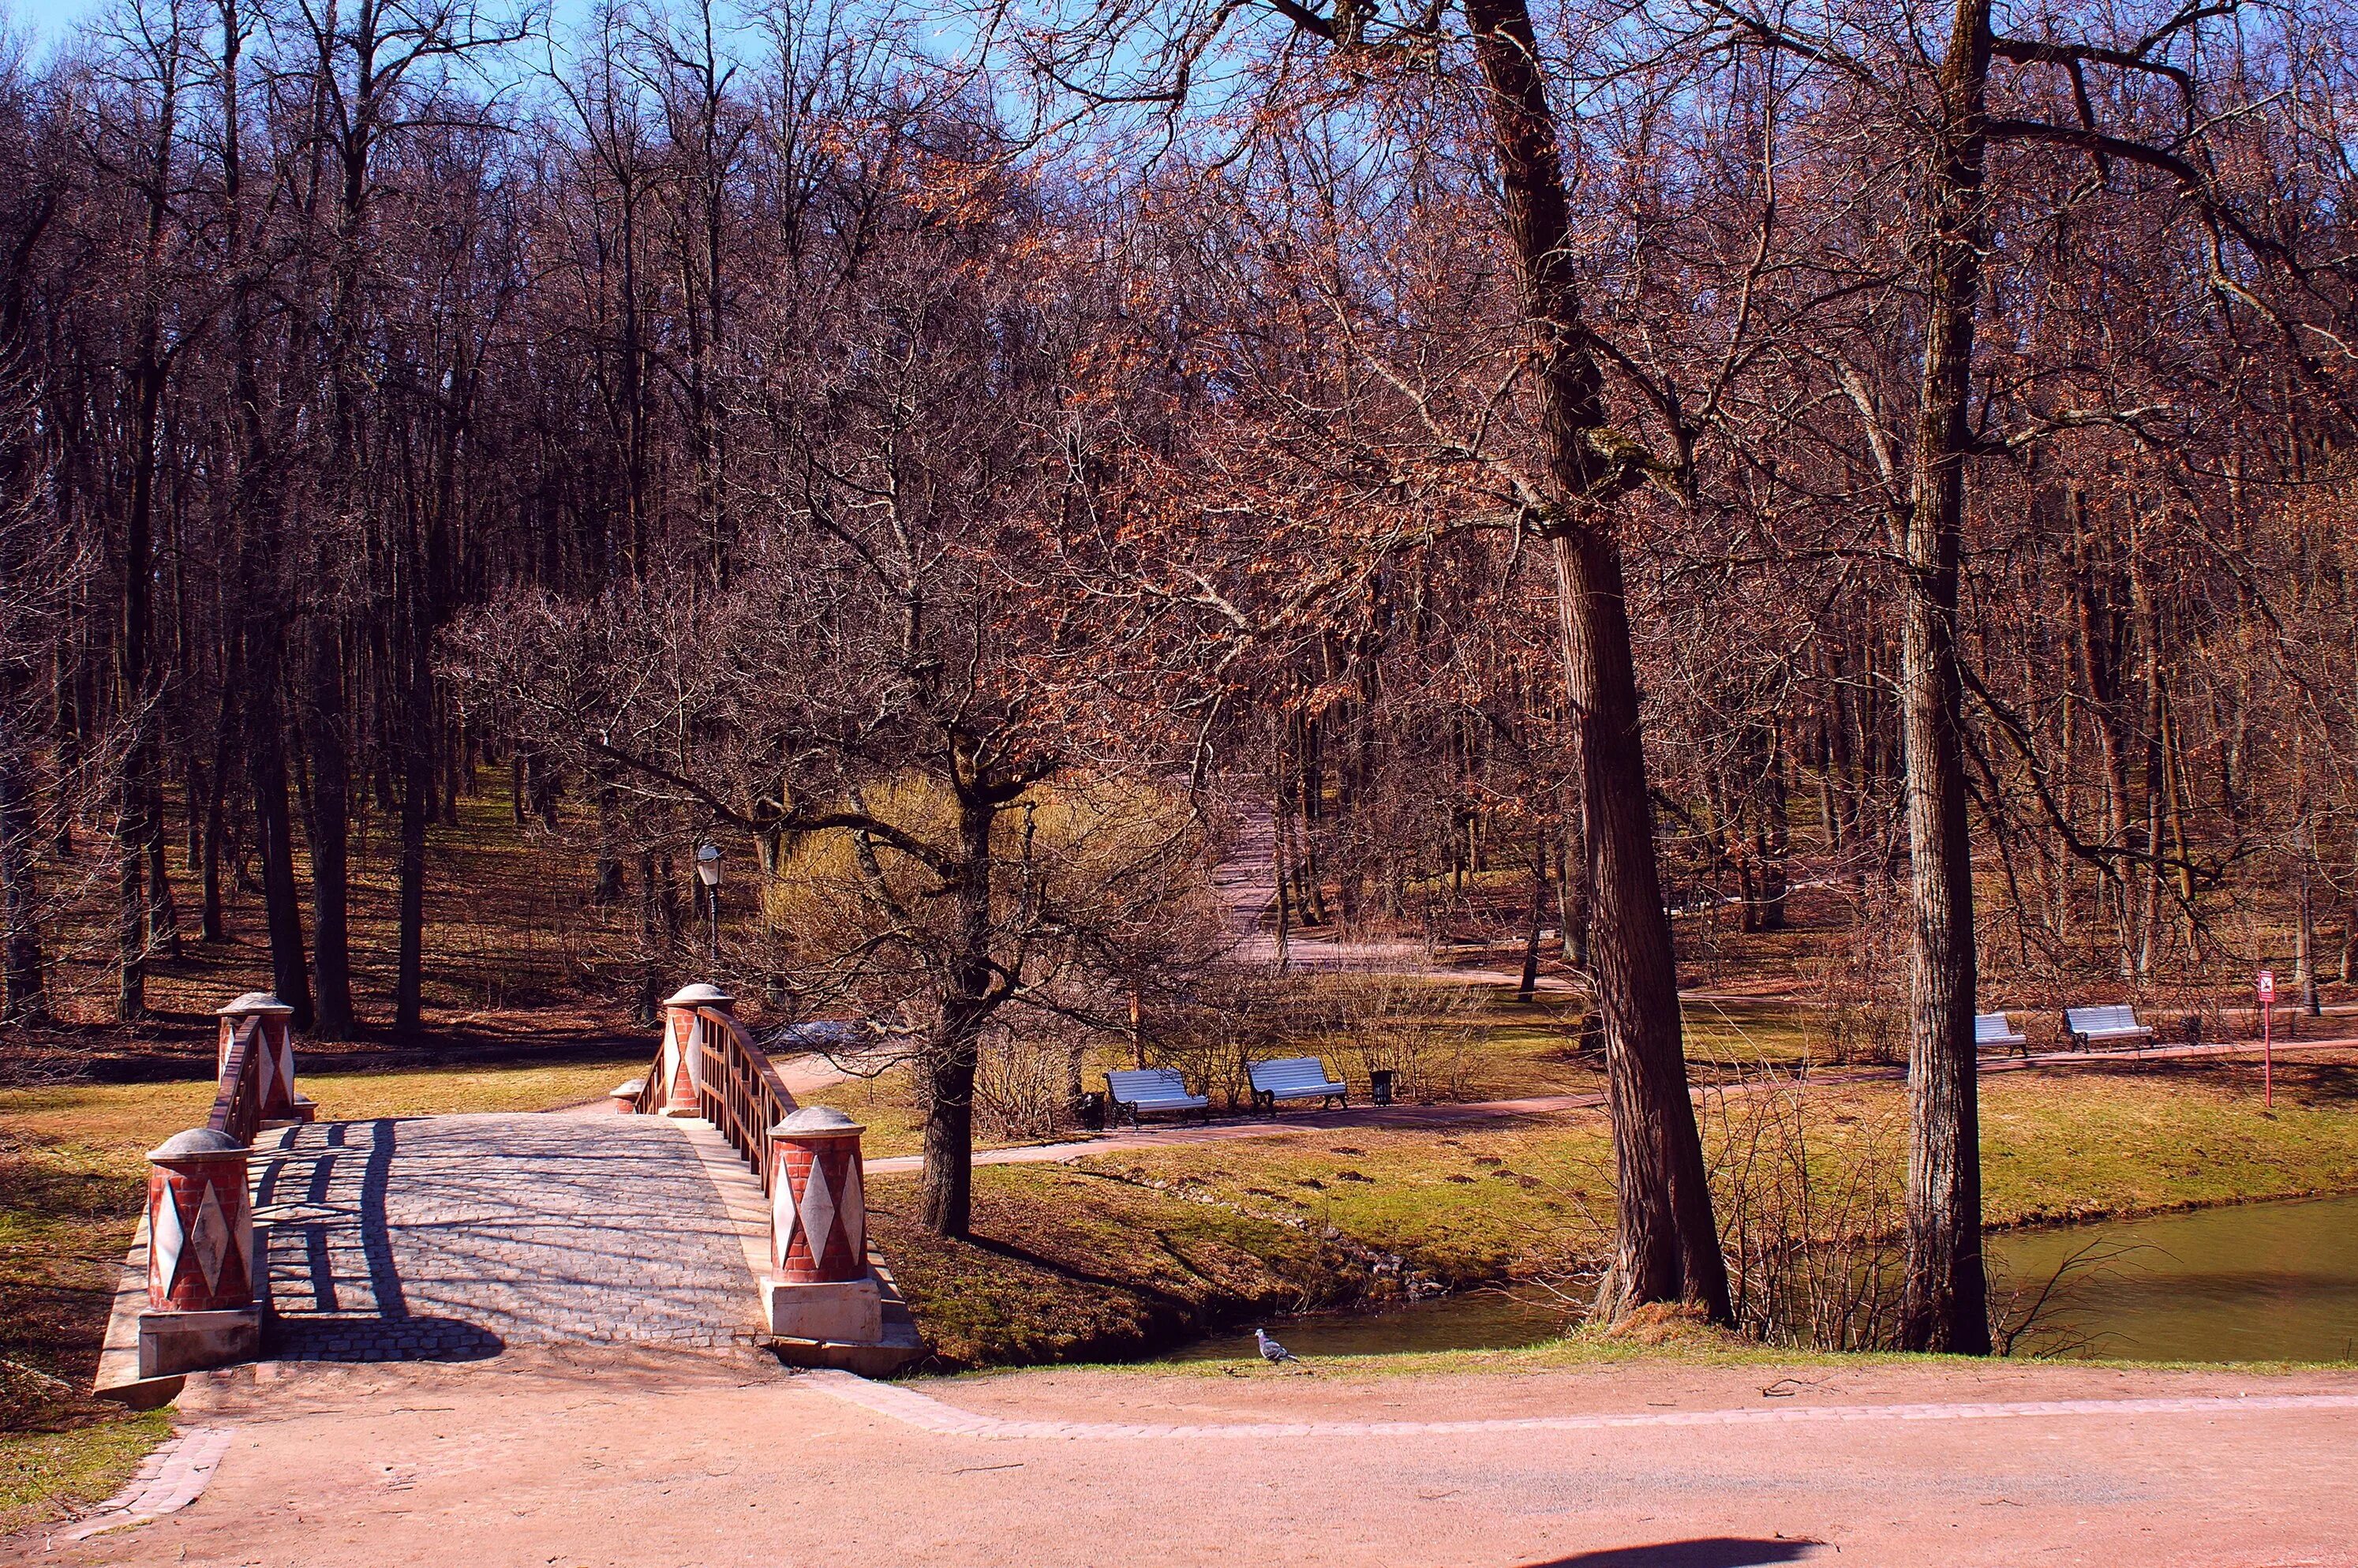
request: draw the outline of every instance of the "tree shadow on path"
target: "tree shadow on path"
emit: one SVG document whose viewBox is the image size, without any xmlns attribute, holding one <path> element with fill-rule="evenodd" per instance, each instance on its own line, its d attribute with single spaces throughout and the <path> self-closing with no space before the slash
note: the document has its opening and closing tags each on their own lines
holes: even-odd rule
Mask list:
<svg viewBox="0 0 2358 1568">
<path fill-rule="evenodd" d="M 1527 1564 L 1523 1568 L 1745 1568 L 1797 1562 L 1815 1555 L 1823 1542 L 1785 1539 L 1768 1540 L 1714 1537 L 1606 1549 Z"/>
</svg>

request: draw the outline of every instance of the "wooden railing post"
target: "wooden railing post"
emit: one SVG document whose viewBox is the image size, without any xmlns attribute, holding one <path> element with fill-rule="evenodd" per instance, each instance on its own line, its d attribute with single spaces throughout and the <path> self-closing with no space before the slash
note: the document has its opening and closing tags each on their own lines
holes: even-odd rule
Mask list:
<svg viewBox="0 0 2358 1568">
<path fill-rule="evenodd" d="M 256 1248 L 248 1185 L 249 1148 L 222 1130 L 204 1128 L 180 1132 L 149 1153 L 147 1310 L 140 1314 L 138 1353 L 140 1378 L 157 1378 L 254 1357 L 260 1349 L 260 1323 L 255 1274 Z"/>
<path fill-rule="evenodd" d="M 217 1076 L 227 1071 L 232 1046 L 242 1026 L 251 1021 L 255 1033 L 254 1047 L 257 1054 L 255 1080 L 259 1097 L 258 1118 L 263 1125 L 311 1122 L 317 1113 L 314 1104 L 297 1091 L 290 1033 L 292 1008 L 271 994 L 256 992 L 244 994 L 217 1011 L 220 1022 Z"/>
<path fill-rule="evenodd" d="M 733 999 L 712 984 L 700 982 L 687 985 L 664 1001 L 664 1047 L 656 1109 L 667 1117 L 702 1117 L 705 1113 L 700 1100 L 704 1081 L 704 1038 L 707 1023 L 698 1015 L 700 1008 L 728 1012 L 733 1010 Z"/>
<path fill-rule="evenodd" d="M 762 1281 L 770 1332 L 786 1339 L 872 1345 L 882 1337 L 882 1291 L 867 1258 L 860 1125 L 833 1108 L 806 1105 L 771 1127 L 772 1273 Z"/>
</svg>

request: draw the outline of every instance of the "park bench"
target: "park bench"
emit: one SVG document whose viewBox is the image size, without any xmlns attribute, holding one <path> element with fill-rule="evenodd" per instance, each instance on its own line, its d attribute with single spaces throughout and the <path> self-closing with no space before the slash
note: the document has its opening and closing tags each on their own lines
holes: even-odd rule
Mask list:
<svg viewBox="0 0 2358 1568">
<path fill-rule="evenodd" d="M 1993 1047 L 2001 1050 L 2014 1047 L 2027 1057 L 2028 1042 L 2025 1035 L 2012 1030 L 2006 1012 L 1975 1015 L 1975 1042 L 1977 1048 Z"/>
<path fill-rule="evenodd" d="M 1175 1069 L 1157 1068 L 1109 1072 L 1108 1076 L 1109 1100 L 1118 1118 L 1126 1113 L 1133 1128 L 1138 1127 L 1141 1113 L 1195 1110 L 1208 1121 L 1209 1098 L 1187 1093 L 1183 1074 Z"/>
<path fill-rule="evenodd" d="M 1273 1111 L 1279 1100 L 1317 1099 L 1327 1105 L 1347 1105 L 1347 1085 L 1327 1079 L 1322 1063 L 1314 1056 L 1255 1061 L 1249 1067 L 1252 1098 L 1257 1108 Z"/>
<path fill-rule="evenodd" d="M 2067 1009 L 2065 1014 L 2066 1029 L 2076 1048 L 2087 1049 L 2099 1044 L 2128 1043 L 2139 1048 L 2154 1037 L 2154 1030 L 2139 1023 L 2130 1005 Z"/>
</svg>

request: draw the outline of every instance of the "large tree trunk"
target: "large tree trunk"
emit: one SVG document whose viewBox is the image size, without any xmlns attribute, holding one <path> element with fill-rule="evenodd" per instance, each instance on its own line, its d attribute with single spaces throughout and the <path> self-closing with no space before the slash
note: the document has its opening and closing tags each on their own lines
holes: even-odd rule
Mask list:
<svg viewBox="0 0 2358 1568">
<path fill-rule="evenodd" d="M 1561 923 L 1561 953 L 1565 965 L 1585 974 L 1589 955 L 1590 901 L 1588 895 L 1587 860 L 1579 808 L 1565 813 L 1565 827 L 1559 851 L 1558 905 Z"/>
<path fill-rule="evenodd" d="M 427 829 L 434 806 L 435 768 L 432 677 L 429 634 L 421 627 L 412 625 L 407 704 L 407 740 L 402 806 L 399 865 L 398 954 L 395 995 L 395 1032 L 407 1036 L 422 1029 L 423 938 Z"/>
<path fill-rule="evenodd" d="M 1545 835 L 1541 834 L 1534 837 L 1532 850 L 1532 878 L 1523 953 L 1517 996 L 1518 1002 L 1531 1002 L 1533 999 L 1538 980 L 1541 927 L 1547 899 L 1547 854 Z"/>
<path fill-rule="evenodd" d="M 212 762 L 204 793 L 204 809 L 200 863 L 201 868 L 200 928 L 200 939 L 209 943 L 222 941 L 226 936 L 221 873 L 226 832 L 226 802 L 229 771 L 234 752 L 237 704 L 233 691 L 224 691 L 218 717 Z M 231 686 L 237 684 L 237 676 L 231 676 Z"/>
<path fill-rule="evenodd" d="M 1617 1254 L 1599 1301 L 1615 1316 L 1646 1303 L 1694 1303 L 1720 1322 L 1733 1315 L 1682 1051 L 1673 946 L 1660 883 L 1639 731 L 1639 706 L 1617 551 L 1597 535 L 1585 532 L 1555 539 L 1564 655 L 1577 729 L 1591 900 L 1590 965 L 1606 1044 L 1618 1189 Z"/>
<path fill-rule="evenodd" d="M 1783 727 L 1780 722 L 1770 729 L 1761 770 L 1754 782 L 1757 811 L 1753 838 L 1754 859 L 1758 867 L 1758 914 L 1754 925 L 1762 933 L 1785 930 L 1790 886 L 1789 862 L 1790 834 L 1790 802 Z"/>
<path fill-rule="evenodd" d="M 145 986 L 148 916 L 144 864 L 150 835 L 161 829 L 151 815 L 156 750 L 148 651 L 151 629 L 152 529 L 157 410 L 162 390 L 163 370 L 152 317 L 143 327 L 143 343 L 135 380 L 131 495 L 126 520 L 123 588 L 117 652 L 119 718 L 129 732 L 118 784 L 117 984 L 114 1016 L 125 1022 L 146 1017 Z"/>
<path fill-rule="evenodd" d="M 293 1025 L 307 1032 L 313 1024 L 314 1013 L 301 925 L 299 892 L 294 868 L 285 737 L 278 694 L 279 642 L 274 623 L 255 627 L 247 656 L 249 718 L 247 728 L 249 778 L 254 797 L 256 848 L 262 862 L 265 921 L 269 936 L 275 992 L 293 1011 Z"/>
<path fill-rule="evenodd" d="M 1646 1303 L 1695 1303 L 1715 1320 L 1730 1319 L 1729 1295 L 1683 1059 L 1671 931 L 1660 894 L 1619 551 L 1595 492 L 1611 481 L 1589 439 L 1606 425 L 1601 373 L 1580 319 L 1566 187 L 1530 16 L 1524 0 L 1466 0 L 1466 14 L 1485 83 L 1499 185 L 1537 362 L 1541 421 L 1549 450 L 1553 514 L 1546 523 L 1557 572 L 1563 664 L 1576 732 L 1592 915 L 1590 957 L 1606 1037 L 1619 1189 L 1616 1260 L 1599 1302 L 1612 1314 Z"/>
<path fill-rule="evenodd" d="M 970 1233 L 973 1160 L 973 1099 L 979 1063 L 979 1021 L 966 1007 L 946 1006 L 927 1041 L 920 1222 L 934 1235 L 962 1239 Z"/>
<path fill-rule="evenodd" d="M 2131 968 L 2131 900 L 2126 857 L 2131 848 L 2127 765 L 2128 740 L 2124 728 L 2122 674 L 2125 638 L 2119 611 L 2112 602 L 2111 550 L 2101 547 L 2084 492 L 2074 490 L 2069 502 L 2073 516 L 2071 588 L 2074 609 L 2074 625 L 2086 697 L 2099 750 L 2105 810 L 2104 831 L 2106 851 L 2100 893 L 2115 925 L 2124 975 Z"/>
<path fill-rule="evenodd" d="M 172 962 L 184 956 L 176 905 L 168 876 L 167 812 L 160 784 L 151 767 L 147 805 L 146 876 L 147 922 L 151 951 Z M 188 787 L 196 787 L 192 777 Z"/>
<path fill-rule="evenodd" d="M 275 571 L 281 541 L 278 478 L 257 364 L 255 301 L 261 286 L 244 271 L 248 235 L 242 211 L 242 118 L 238 104 L 243 29 L 233 0 L 222 6 L 222 150 L 224 243 L 236 266 L 230 313 L 233 398 L 243 437 L 235 485 L 239 535 L 235 587 L 242 618 L 232 667 L 240 673 L 247 778 L 254 806 L 254 848 L 260 860 L 275 995 L 291 1009 L 294 1027 L 308 1031 L 314 1020 L 293 859 L 281 684 L 285 624 Z"/>
<path fill-rule="evenodd" d="M 38 827 L 33 768 L 35 673 L 31 658 L 0 658 L 0 1024 L 37 1023 L 49 1018 L 36 879 Z M 24 321 L 28 292 L 27 258 L 49 222 L 51 209 L 42 208 L 10 240 L 10 264 L 0 289 L 0 640 L 11 648 L 38 646 L 33 628 L 15 622 L 25 607 L 24 585 L 36 553 L 38 463 L 32 445 L 35 397 L 25 359 Z"/>
<path fill-rule="evenodd" d="M 973 1157 L 972 1119 L 980 1032 L 991 1006 L 991 831 L 996 811 L 979 784 L 959 787 L 959 874 L 954 895 L 958 934 L 939 1011 L 927 1044 L 925 1119 L 920 1219 L 930 1232 L 946 1238 L 965 1238 L 970 1230 Z"/>
<path fill-rule="evenodd" d="M 334 626 L 323 617 L 311 629 L 308 665 L 308 691 L 301 708 L 311 784 L 308 831 L 311 874 L 316 1036 L 327 1040 L 346 1040 L 353 1034 L 349 941 L 350 750 L 345 729 L 341 654 Z"/>
<path fill-rule="evenodd" d="M 26 741 L 20 727 L 22 693 L 14 679 L 0 696 L 0 1023 L 42 1022 L 48 1016 L 45 968 L 39 941 L 34 866 L 38 827 Z"/>
<path fill-rule="evenodd" d="M 1977 971 L 1956 632 L 1973 339 L 1985 218 L 1982 197 L 1985 91 L 1990 56 L 1989 0 L 1962 0 L 1941 78 L 1945 135 L 1929 191 L 1934 229 L 1928 289 L 1930 306 L 1916 433 L 1913 504 L 1906 524 L 1902 719 L 1912 878 L 1906 1276 L 1900 1335 L 1908 1348 L 1985 1355 L 1991 1348 L 1982 1250 L 1976 1057 L 1974 1027 Z"/>
</svg>

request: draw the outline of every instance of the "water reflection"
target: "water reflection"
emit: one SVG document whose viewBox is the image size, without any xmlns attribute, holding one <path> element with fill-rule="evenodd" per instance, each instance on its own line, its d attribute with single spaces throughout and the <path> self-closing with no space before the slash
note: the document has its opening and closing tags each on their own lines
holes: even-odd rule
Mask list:
<svg viewBox="0 0 2358 1568">
<path fill-rule="evenodd" d="M 2336 1361 L 2358 1359 L 2358 1196 L 2228 1206 L 2172 1216 L 1992 1236 L 1988 1248 L 1996 1295 L 2027 1303 L 2062 1269 L 2062 1283 L 2016 1346 L 2017 1354 L 2210 1362 L 2245 1360 Z M 1271 1323 L 1271 1331 L 1298 1354 L 1321 1356 L 1522 1347 L 1562 1336 L 1579 1316 L 1577 1303 L 1534 1290 L 1476 1292 L 1379 1312 L 1313 1315 Z M 1243 1332 L 1213 1336 L 1173 1354 L 1176 1360 L 1253 1359 L 1256 1353 L 1249 1325 Z"/>
<path fill-rule="evenodd" d="M 1302 1355 L 1331 1356 L 1520 1347 L 1560 1336 L 1578 1314 L 1573 1304 L 1542 1292 L 1481 1290 L 1379 1312 L 1320 1314 L 1287 1319 L 1267 1325 L 1289 1348 Z M 1256 1345 L 1249 1326 L 1242 1333 L 1216 1336 L 1173 1353 L 1174 1360 L 1257 1359 Z"/>
<path fill-rule="evenodd" d="M 2032 1294 L 2077 1256 L 2057 1297 L 2017 1348 L 2026 1352 L 2160 1360 L 2347 1360 L 2358 1356 L 2358 1197 L 2227 1206 L 2177 1215 L 1993 1237 L 1989 1249 L 1994 1285 L 2002 1292 Z"/>
</svg>

